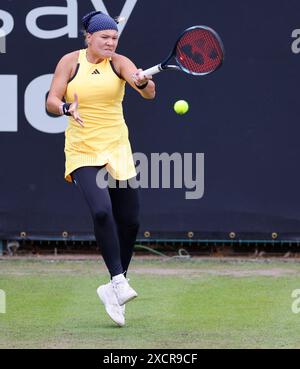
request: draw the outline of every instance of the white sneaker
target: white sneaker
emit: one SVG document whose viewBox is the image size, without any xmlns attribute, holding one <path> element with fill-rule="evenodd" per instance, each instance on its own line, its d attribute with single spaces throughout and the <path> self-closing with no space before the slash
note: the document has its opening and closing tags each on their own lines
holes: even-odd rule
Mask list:
<svg viewBox="0 0 300 369">
<path fill-rule="evenodd" d="M 120 326 L 124 326 L 125 324 L 125 318 L 122 307 L 119 305 L 113 286 L 111 282 L 107 283 L 107 284 L 99 286 L 97 290 L 97 293 L 100 299 L 104 305 L 107 313 L 110 317 L 116 324 Z"/>
<path fill-rule="evenodd" d="M 120 306 L 122 306 L 133 299 L 138 296 L 138 295 L 134 289 L 129 285 L 128 280 L 124 277 L 123 273 L 113 277 L 112 279 L 112 283 L 115 293 L 118 302 Z M 125 315 L 125 311 L 124 309 L 124 313 Z"/>
</svg>

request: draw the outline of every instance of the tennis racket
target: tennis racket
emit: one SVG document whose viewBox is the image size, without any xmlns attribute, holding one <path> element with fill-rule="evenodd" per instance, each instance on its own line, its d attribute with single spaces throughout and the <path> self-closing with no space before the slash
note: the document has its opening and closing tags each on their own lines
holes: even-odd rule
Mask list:
<svg viewBox="0 0 300 369">
<path fill-rule="evenodd" d="M 172 51 L 166 59 L 161 63 L 142 72 L 146 76 L 151 76 L 165 70 L 169 70 L 182 71 L 192 75 L 201 76 L 214 72 L 222 65 L 224 58 L 224 48 L 220 37 L 214 30 L 206 26 L 194 26 L 185 30 L 178 39 Z M 176 65 L 168 64 L 173 57 L 175 58 Z"/>
</svg>

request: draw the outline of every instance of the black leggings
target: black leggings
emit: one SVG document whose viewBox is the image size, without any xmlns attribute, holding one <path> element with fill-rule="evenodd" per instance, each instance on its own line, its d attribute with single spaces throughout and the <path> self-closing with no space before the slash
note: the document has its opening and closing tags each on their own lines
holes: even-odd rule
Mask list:
<svg viewBox="0 0 300 369">
<path fill-rule="evenodd" d="M 76 170 L 72 173 L 73 180 L 83 194 L 92 214 L 94 225 L 95 236 L 98 245 L 101 249 L 102 255 L 111 277 L 122 273 L 126 274 L 133 252 L 139 226 L 139 206 L 138 189 L 133 189 L 127 184 L 127 188 L 118 188 L 119 183 L 118 180 L 116 188 L 101 188 L 97 186 L 96 179 L 98 172 L 102 167 L 83 167 Z"/>
</svg>

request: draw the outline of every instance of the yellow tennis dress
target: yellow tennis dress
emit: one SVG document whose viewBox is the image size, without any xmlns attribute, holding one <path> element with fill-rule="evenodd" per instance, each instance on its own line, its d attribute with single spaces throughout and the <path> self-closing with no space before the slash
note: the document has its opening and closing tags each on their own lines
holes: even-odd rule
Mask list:
<svg viewBox="0 0 300 369">
<path fill-rule="evenodd" d="M 130 143 L 128 137 L 128 129 L 124 119 L 123 112 L 122 103 L 125 91 L 125 81 L 118 76 L 114 70 L 110 59 L 104 59 L 100 64 L 95 64 L 89 63 L 86 57 L 86 49 L 82 49 L 79 53 L 78 67 L 76 75 L 68 84 L 65 98 L 68 103 L 74 101 L 74 94 L 77 93 L 79 104 L 78 111 L 84 123 L 84 127 L 80 126 L 72 117 L 69 117 L 68 124 L 65 134 L 65 154 L 66 158 L 65 179 L 70 182 L 72 181 L 71 173 L 78 168 L 86 166 L 99 166 L 106 165 L 106 169 L 113 178 L 117 180 L 126 180 L 136 176 L 136 172 Z"/>
</svg>

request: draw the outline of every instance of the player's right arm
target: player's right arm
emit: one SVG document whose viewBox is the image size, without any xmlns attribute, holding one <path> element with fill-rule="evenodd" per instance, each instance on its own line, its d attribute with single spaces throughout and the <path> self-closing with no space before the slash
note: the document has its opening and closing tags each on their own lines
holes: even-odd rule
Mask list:
<svg viewBox="0 0 300 369">
<path fill-rule="evenodd" d="M 64 103 L 63 99 L 65 95 L 68 83 L 71 78 L 74 74 L 77 66 L 78 58 L 78 51 L 73 52 L 63 56 L 57 65 L 52 81 L 46 104 L 47 111 L 54 114 L 58 115 L 62 115 L 62 106 Z M 69 111 L 77 122 L 81 125 L 82 121 L 77 111 L 78 103 L 78 98 L 75 94 L 74 99 L 70 107 Z"/>
<path fill-rule="evenodd" d="M 74 61 L 74 53 L 70 53 L 62 57 L 58 63 L 55 70 L 47 100 L 46 105 L 48 111 L 54 114 L 61 115 L 60 111 L 60 107 L 63 101 L 63 98 L 66 92 L 68 82 L 70 79 L 73 67 Z"/>
</svg>

